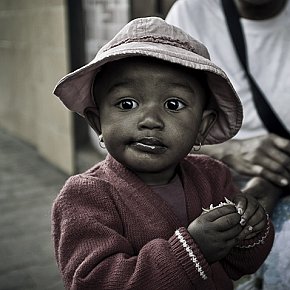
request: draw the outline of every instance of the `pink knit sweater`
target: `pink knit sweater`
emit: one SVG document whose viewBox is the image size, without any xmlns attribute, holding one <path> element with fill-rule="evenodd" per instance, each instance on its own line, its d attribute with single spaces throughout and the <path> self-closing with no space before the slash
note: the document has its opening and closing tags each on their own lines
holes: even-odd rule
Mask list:
<svg viewBox="0 0 290 290">
<path fill-rule="evenodd" d="M 119 163 L 110 156 L 85 173 L 71 177 L 65 185 L 54 203 L 52 215 L 52 229 L 57 261 L 67 289 L 136 289 L 149 290 L 161 289 L 165 290 L 210 289 L 227 290 L 232 288 L 231 279 L 237 279 L 245 274 L 255 272 L 263 262 L 271 248 L 274 234 L 272 224 L 269 224 L 267 237 L 259 244 L 267 229 L 258 236 L 244 244 L 245 248 L 235 247 L 226 258 L 217 263 L 209 265 L 199 248 L 186 229 L 189 223 L 201 214 L 202 208 L 207 208 L 212 202 L 215 206 L 227 196 L 230 200 L 237 190 L 231 182 L 229 170 L 221 163 L 207 157 L 190 155 L 180 163 L 180 175 L 184 187 L 188 219 L 188 224 L 182 224 L 167 203 L 155 193 L 134 174 Z"/>
</svg>

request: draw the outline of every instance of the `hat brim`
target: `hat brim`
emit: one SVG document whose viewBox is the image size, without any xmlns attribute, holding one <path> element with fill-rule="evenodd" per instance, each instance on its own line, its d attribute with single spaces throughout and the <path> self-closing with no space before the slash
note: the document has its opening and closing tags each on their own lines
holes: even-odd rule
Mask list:
<svg viewBox="0 0 290 290">
<path fill-rule="evenodd" d="M 209 106 L 217 111 L 217 116 L 216 121 L 211 128 L 203 144 L 214 144 L 221 143 L 231 138 L 237 133 L 241 126 L 243 117 L 243 112 L 241 103 L 230 81 L 224 71 L 215 65 L 208 59 L 188 50 L 168 44 L 164 44 L 149 42 L 129 42 L 110 48 L 105 51 L 100 51 L 92 61 L 86 65 L 62 78 L 55 87 L 54 94 L 60 98 L 67 108 L 78 113 L 83 116 L 84 112 L 87 107 L 95 107 L 92 94 L 92 88 L 95 77 L 97 73 L 104 64 L 124 58 L 136 56 L 145 56 L 157 58 L 162 60 L 181 65 L 188 68 L 205 72 L 207 76 L 207 80 L 208 86 L 212 94 Z"/>
</svg>

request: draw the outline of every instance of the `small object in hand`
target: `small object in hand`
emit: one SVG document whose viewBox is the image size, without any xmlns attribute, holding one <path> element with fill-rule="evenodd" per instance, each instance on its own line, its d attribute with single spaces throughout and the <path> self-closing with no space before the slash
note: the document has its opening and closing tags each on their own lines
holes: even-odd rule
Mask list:
<svg viewBox="0 0 290 290">
<path fill-rule="evenodd" d="M 217 208 L 228 205 L 232 205 L 236 207 L 237 211 L 239 212 L 239 210 L 236 206 L 235 203 L 234 203 L 225 197 L 223 198 L 225 198 L 225 202 L 220 202 L 217 206 L 213 206 L 213 204 L 210 204 L 210 207 L 208 209 L 202 208 L 204 212 L 208 212 Z"/>
<path fill-rule="evenodd" d="M 236 206 L 236 204 L 225 197 L 225 202 L 220 202 L 217 206 L 213 206 L 213 204 L 210 204 L 210 207 L 208 209 L 202 208 L 203 210 L 203 212 L 208 212 L 214 209 L 224 206 L 229 205 L 234 205 L 239 215 L 242 215 L 243 213 L 243 212 L 242 208 Z M 244 226 L 246 224 L 246 220 L 243 218 L 241 218 L 240 223 L 241 226 Z M 248 229 L 250 231 L 252 231 L 253 229 L 250 225 Z"/>
</svg>

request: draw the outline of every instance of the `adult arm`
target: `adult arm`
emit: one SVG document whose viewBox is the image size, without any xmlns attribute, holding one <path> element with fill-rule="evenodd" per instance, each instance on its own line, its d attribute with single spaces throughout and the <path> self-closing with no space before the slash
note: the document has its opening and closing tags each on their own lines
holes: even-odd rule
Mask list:
<svg viewBox="0 0 290 290">
<path fill-rule="evenodd" d="M 241 174 L 251 176 L 259 176 L 281 187 L 285 187 L 289 186 L 290 180 L 290 141 L 273 134 L 269 134 L 261 136 L 242 140 L 230 140 L 224 143 L 216 145 L 204 146 L 200 152 L 201 153 L 209 155 L 224 162 L 231 168 Z"/>
<path fill-rule="evenodd" d="M 267 180 L 260 177 L 254 177 L 248 182 L 242 191 L 246 193 L 251 195 L 257 199 L 269 214 L 271 214 L 274 208 L 279 200 L 279 198 L 285 194 L 285 189 L 275 185 Z"/>
</svg>

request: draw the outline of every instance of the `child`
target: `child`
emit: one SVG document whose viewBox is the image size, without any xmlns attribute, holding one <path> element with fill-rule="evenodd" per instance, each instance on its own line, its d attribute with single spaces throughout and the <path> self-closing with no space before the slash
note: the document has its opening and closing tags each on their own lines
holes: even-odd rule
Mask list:
<svg viewBox="0 0 290 290">
<path fill-rule="evenodd" d="M 254 199 L 239 193 L 232 183 L 229 171 L 222 163 L 201 155 L 189 155 L 193 145 L 214 144 L 225 141 L 235 135 L 241 126 L 242 118 L 241 104 L 225 73 L 211 62 L 206 48 L 179 29 L 155 17 L 132 20 L 106 45 L 99 52 L 92 62 L 63 78 L 56 87 L 55 93 L 69 109 L 83 115 L 99 136 L 100 141 L 108 150 L 107 158 L 86 172 L 72 177 L 66 183 L 53 206 L 53 234 L 57 261 L 67 289 L 218 289 L 223 290 L 232 289 L 232 280 L 256 271 L 265 259 L 271 248 L 273 240 L 273 228 L 262 207 Z"/>
</svg>

